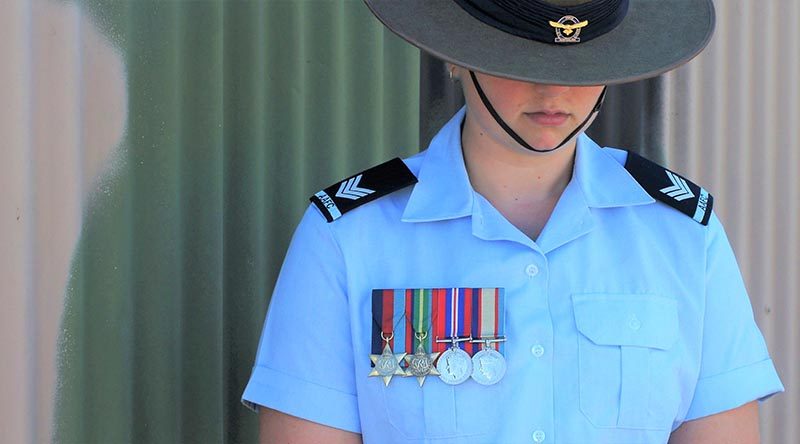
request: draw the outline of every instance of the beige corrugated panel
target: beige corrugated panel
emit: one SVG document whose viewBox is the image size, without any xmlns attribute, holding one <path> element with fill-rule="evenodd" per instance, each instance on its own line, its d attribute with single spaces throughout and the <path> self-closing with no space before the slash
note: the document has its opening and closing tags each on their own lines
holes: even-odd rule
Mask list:
<svg viewBox="0 0 800 444">
<path fill-rule="evenodd" d="M 667 164 L 702 184 L 715 195 L 715 209 L 725 225 L 748 287 L 756 319 L 763 332 L 787 392 L 774 397 L 761 407 L 763 443 L 800 443 L 800 394 L 796 389 L 800 379 L 800 191 L 800 87 L 800 44 L 795 31 L 800 23 L 800 2 L 793 0 L 726 0 L 716 1 L 718 29 L 710 46 L 699 58 L 666 78 L 667 128 Z"/>
<path fill-rule="evenodd" d="M 99 175 L 111 152 L 122 136 L 125 122 L 126 94 L 122 59 L 107 41 L 80 13 L 77 7 L 59 2 L 4 0 L 0 6 L 0 150 L 0 348 L 0 441 L 7 443 L 48 442 L 56 380 L 56 338 L 70 267 L 70 260 L 78 240 L 81 222 L 81 212 L 90 182 Z M 90 94 L 81 85 L 93 85 Z"/>
</svg>

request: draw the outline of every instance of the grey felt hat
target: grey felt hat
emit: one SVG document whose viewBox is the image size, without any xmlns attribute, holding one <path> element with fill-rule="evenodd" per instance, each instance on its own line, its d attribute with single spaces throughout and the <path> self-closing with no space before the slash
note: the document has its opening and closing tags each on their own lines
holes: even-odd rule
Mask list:
<svg viewBox="0 0 800 444">
<path fill-rule="evenodd" d="M 571 85 L 592 85 L 625 83 L 655 76 L 680 66 L 698 54 L 708 43 L 713 33 L 715 18 L 712 0 L 418 0 L 364 0 L 370 9 L 387 28 L 417 47 L 441 59 L 472 70 L 501 77 L 540 83 Z"/>
</svg>

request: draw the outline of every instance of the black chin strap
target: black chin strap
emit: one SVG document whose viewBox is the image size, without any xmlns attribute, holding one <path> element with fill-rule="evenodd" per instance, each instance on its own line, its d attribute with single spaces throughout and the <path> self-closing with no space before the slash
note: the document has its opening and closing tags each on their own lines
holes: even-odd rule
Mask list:
<svg viewBox="0 0 800 444">
<path fill-rule="evenodd" d="M 592 110 L 583 122 L 568 135 L 563 141 L 553 148 L 549 149 L 537 149 L 529 145 L 527 142 L 505 123 L 491 104 L 481 87 L 473 71 L 469 71 L 472 81 L 481 100 L 486 108 L 501 128 L 518 143 L 523 147 L 528 150 L 541 153 L 551 152 L 563 146 L 577 135 L 584 131 L 591 123 L 593 119 L 600 110 L 606 94 L 607 87 L 604 87 L 595 104 Z"/>
</svg>

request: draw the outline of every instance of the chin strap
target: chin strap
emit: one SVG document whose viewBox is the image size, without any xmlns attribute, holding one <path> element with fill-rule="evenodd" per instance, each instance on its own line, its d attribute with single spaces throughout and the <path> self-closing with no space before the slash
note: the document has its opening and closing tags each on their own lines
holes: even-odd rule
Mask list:
<svg viewBox="0 0 800 444">
<path fill-rule="evenodd" d="M 606 95 L 607 87 L 604 87 L 595 104 L 592 110 L 583 122 L 568 135 L 563 141 L 553 148 L 549 149 L 537 149 L 531 146 L 509 126 L 503 121 L 486 96 L 479 83 L 473 71 L 469 71 L 472 81 L 481 100 L 486 108 L 501 128 L 511 137 L 524 148 L 531 151 L 542 153 L 551 152 L 560 148 L 586 129 L 593 121 L 600 110 Z"/>
</svg>

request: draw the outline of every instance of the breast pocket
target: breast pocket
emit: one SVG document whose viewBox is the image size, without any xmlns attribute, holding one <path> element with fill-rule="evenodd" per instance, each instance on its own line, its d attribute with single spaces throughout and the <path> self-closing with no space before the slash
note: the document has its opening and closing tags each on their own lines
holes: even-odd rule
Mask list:
<svg viewBox="0 0 800 444">
<path fill-rule="evenodd" d="M 504 291 L 500 288 L 426 288 L 422 289 L 376 289 L 372 291 L 371 348 L 373 357 L 388 344 L 395 354 L 399 353 L 414 354 L 420 345 L 424 353 L 437 355 L 434 359 L 441 359 L 450 340 L 455 340 L 460 348 L 472 357 L 482 347 L 472 340 L 494 340 L 493 345 L 501 354 L 504 348 L 500 339 L 504 337 Z M 406 440 L 435 439 L 443 444 L 447 442 L 476 442 L 475 437 L 486 433 L 493 421 L 499 384 L 486 386 L 469 379 L 456 385 L 449 385 L 439 378 L 438 372 L 433 372 L 420 381 L 414 376 L 394 376 L 386 385 L 382 380 L 370 385 L 380 392 L 387 420 Z M 408 360 L 401 366 L 409 374 Z"/>
<path fill-rule="evenodd" d="M 456 386 L 448 385 L 433 376 L 426 379 L 423 387 L 419 387 L 415 378 L 403 378 L 397 381 L 393 379 L 389 386 L 381 387 L 387 420 L 398 433 L 408 440 L 433 439 L 443 442 L 487 442 L 479 438 L 485 435 L 493 417 L 492 405 L 497 398 L 497 386 L 482 386 L 470 380 Z"/>
<path fill-rule="evenodd" d="M 672 349 L 678 337 L 678 323 L 677 302 L 669 298 L 645 294 L 577 294 L 572 296 L 575 319 L 578 332 L 579 384 L 580 407 L 583 413 L 595 426 L 660 430 L 670 428 L 679 403 L 679 390 L 677 386 L 678 362 Z"/>
</svg>

